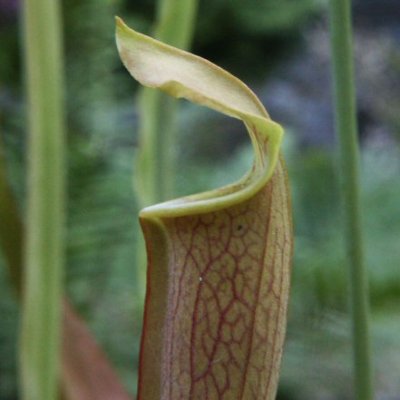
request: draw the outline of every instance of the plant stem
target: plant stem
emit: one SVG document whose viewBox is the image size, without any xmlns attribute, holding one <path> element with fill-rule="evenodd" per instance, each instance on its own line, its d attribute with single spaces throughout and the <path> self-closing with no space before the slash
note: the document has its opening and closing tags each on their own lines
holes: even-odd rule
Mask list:
<svg viewBox="0 0 400 400">
<path fill-rule="evenodd" d="M 20 354 L 22 381 L 22 399 L 31 400 L 52 400 L 57 399 L 59 367 L 62 279 L 64 253 L 63 242 L 64 216 L 64 132 L 62 52 L 60 10 L 60 2 L 53 0 L 24 0 L 24 45 L 26 66 L 29 122 L 28 179 L 28 201 L 26 223 L 25 265 L 23 310 Z"/>
<path fill-rule="evenodd" d="M 139 133 L 140 147 L 137 190 L 141 207 L 164 200 L 173 194 L 174 178 L 174 157 L 176 122 L 176 101 L 155 90 L 143 89 L 141 97 L 141 128 Z M 164 42 L 180 48 L 187 49 L 191 41 L 198 0 L 159 0 L 158 7 L 157 25 L 155 31 L 155 37 Z"/>
<path fill-rule="evenodd" d="M 359 160 L 359 152 L 357 134 L 352 43 L 351 6 L 350 0 L 330 0 L 331 35 L 336 115 L 336 128 L 339 141 L 340 155 L 340 171 L 346 233 L 346 241 L 350 272 L 350 287 L 353 333 L 354 365 L 356 400 L 373 400 L 372 367 L 370 344 L 369 311 L 369 296 L 367 275 L 364 263 L 360 203 L 359 172 L 358 168 Z"/>
<path fill-rule="evenodd" d="M 172 197 L 174 192 L 176 133 L 177 105 L 176 100 L 158 91 L 151 89 L 143 89 L 140 96 L 140 112 L 141 124 L 139 134 L 139 151 L 135 171 L 135 185 L 139 206 L 142 207 L 162 201 Z M 192 39 L 198 0 L 160 0 L 158 4 L 158 12 L 155 33 L 156 38 L 171 45 L 184 49 L 188 48 Z M 143 239 L 140 239 L 138 247 L 138 290 L 143 293 L 146 283 L 144 245 Z"/>
</svg>

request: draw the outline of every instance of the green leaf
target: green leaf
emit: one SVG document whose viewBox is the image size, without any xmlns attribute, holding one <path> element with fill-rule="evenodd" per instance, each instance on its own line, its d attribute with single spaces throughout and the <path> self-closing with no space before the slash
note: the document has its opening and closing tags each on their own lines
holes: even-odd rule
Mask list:
<svg viewBox="0 0 400 400">
<path fill-rule="evenodd" d="M 86 400 L 92 398 L 98 400 L 131 400 L 111 365 L 84 322 L 78 315 L 65 297 L 63 303 L 62 352 L 62 359 L 61 384 L 63 400 Z M 24 235 L 23 226 L 15 197 L 8 181 L 4 148 L 0 135 L 0 250 L 3 254 L 8 268 L 10 277 L 19 300 L 23 297 L 22 289 L 23 273 L 23 263 L 22 259 L 23 249 L 23 239 Z"/>
</svg>

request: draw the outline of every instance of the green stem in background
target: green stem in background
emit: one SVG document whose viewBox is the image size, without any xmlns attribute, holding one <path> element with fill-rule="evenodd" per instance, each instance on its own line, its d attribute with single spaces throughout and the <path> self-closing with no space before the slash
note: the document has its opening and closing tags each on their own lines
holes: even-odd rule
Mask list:
<svg viewBox="0 0 400 400">
<path fill-rule="evenodd" d="M 336 115 L 336 126 L 340 150 L 341 178 L 343 197 L 347 250 L 350 267 L 350 287 L 352 315 L 355 380 L 356 400 L 373 400 L 372 375 L 372 367 L 370 345 L 370 340 L 368 290 L 368 283 L 363 256 L 363 245 L 361 224 L 359 174 L 358 168 L 359 160 L 359 152 L 357 134 L 352 43 L 351 6 L 350 0 L 330 0 L 331 29 Z"/>
<path fill-rule="evenodd" d="M 139 150 L 135 167 L 135 188 L 140 208 L 163 201 L 173 196 L 174 189 L 175 163 L 175 153 L 176 145 L 175 140 L 177 112 L 177 104 L 176 100 L 158 91 L 151 89 L 145 89 L 141 91 L 140 102 L 140 115 Z M 171 45 L 184 49 L 189 47 L 192 39 L 198 0 L 159 0 L 155 37 Z M 138 252 L 138 284 L 139 292 L 143 292 L 146 285 L 145 256 L 143 239 L 139 239 Z"/>
<path fill-rule="evenodd" d="M 63 370 L 61 379 L 62 395 L 62 400 L 85 400 L 89 399 L 104 400 L 131 400 L 120 382 L 118 377 L 94 338 L 83 321 L 74 310 L 68 299 L 64 298 L 63 349 Z M 4 146 L 0 136 L 0 251 L 4 256 L 5 264 L 9 271 L 10 277 L 19 301 L 23 297 L 21 283 L 23 281 L 22 260 L 24 233 L 16 199 L 7 178 L 7 169 Z"/>
<path fill-rule="evenodd" d="M 141 207 L 165 200 L 173 194 L 174 178 L 174 155 L 173 150 L 175 146 L 174 140 L 176 128 L 176 101 L 157 91 L 150 89 L 144 89 L 141 96 L 140 108 L 141 126 L 139 134 L 140 150 L 136 174 L 136 185 L 139 201 Z M 157 24 L 155 31 L 155 37 L 171 45 L 184 49 L 188 48 L 192 38 L 197 5 L 197 0 L 188 0 L 183 2 L 179 0 L 160 0 L 158 9 Z"/>
<path fill-rule="evenodd" d="M 25 265 L 23 310 L 20 354 L 22 381 L 22 400 L 53 400 L 57 398 L 58 387 L 62 283 L 64 251 L 63 245 L 64 215 L 64 138 L 62 50 L 60 8 L 60 2 L 52 0 L 25 0 L 24 5 L 24 45 L 27 79 L 29 121 L 28 182 L 28 201 L 26 223 Z"/>
</svg>

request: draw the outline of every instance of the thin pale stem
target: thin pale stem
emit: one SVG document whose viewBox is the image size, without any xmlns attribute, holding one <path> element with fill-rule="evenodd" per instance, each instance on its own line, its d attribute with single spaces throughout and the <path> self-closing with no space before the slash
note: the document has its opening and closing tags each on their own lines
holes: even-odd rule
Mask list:
<svg viewBox="0 0 400 400">
<path fill-rule="evenodd" d="M 63 263 L 64 187 L 64 136 L 62 55 L 60 11 L 60 2 L 53 0 L 25 0 L 24 5 L 23 23 L 24 29 L 24 46 L 26 67 L 29 123 L 28 178 L 28 201 L 26 222 L 25 271 L 23 286 L 24 295 L 20 354 L 22 387 L 22 399 L 31 400 L 53 400 L 57 398 L 58 388 L 62 282 Z"/>
<path fill-rule="evenodd" d="M 373 400 L 372 367 L 370 344 L 369 311 L 369 300 L 368 281 L 364 263 L 360 203 L 359 172 L 359 151 L 357 133 L 352 42 L 351 5 L 350 0 L 330 0 L 331 35 L 336 115 L 336 128 L 339 141 L 341 186 L 343 200 L 347 250 L 350 270 L 350 287 L 353 335 L 355 384 L 356 400 Z"/>
<path fill-rule="evenodd" d="M 140 141 L 139 169 L 137 172 L 139 181 L 137 191 L 141 206 L 163 201 L 173 194 L 174 180 L 174 158 L 176 122 L 176 101 L 157 91 L 149 89 L 144 89 L 141 96 L 141 129 L 139 133 Z M 158 12 L 155 37 L 160 40 L 171 45 L 184 49 L 188 48 L 192 39 L 194 22 L 197 8 L 197 0 L 188 0 L 184 2 L 177 0 L 160 0 L 158 4 Z"/>
<path fill-rule="evenodd" d="M 140 207 L 164 201 L 173 196 L 174 191 L 177 108 L 176 100 L 158 91 L 150 89 L 143 89 L 140 98 L 140 107 L 141 127 L 139 133 L 139 152 L 135 172 L 135 187 Z M 188 48 L 192 39 L 198 0 L 160 0 L 158 4 L 158 12 L 155 33 L 156 38 L 171 45 L 184 49 Z M 142 239 L 139 244 L 138 259 L 138 289 L 143 293 L 146 284 L 144 247 Z"/>
</svg>

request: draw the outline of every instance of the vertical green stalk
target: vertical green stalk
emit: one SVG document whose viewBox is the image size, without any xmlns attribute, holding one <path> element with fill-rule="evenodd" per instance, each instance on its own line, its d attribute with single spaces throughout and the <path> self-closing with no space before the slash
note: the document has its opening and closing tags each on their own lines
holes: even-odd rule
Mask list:
<svg viewBox="0 0 400 400">
<path fill-rule="evenodd" d="M 141 94 L 140 105 L 141 128 L 139 132 L 140 149 L 139 158 L 136 174 L 136 184 L 140 205 L 143 206 L 162 201 L 169 197 L 173 194 L 174 178 L 174 155 L 173 150 L 175 146 L 174 140 L 176 128 L 176 101 L 153 89 L 144 89 Z M 192 38 L 197 5 L 197 0 L 160 0 L 158 6 L 157 25 L 155 31 L 156 38 L 171 45 L 184 49 L 188 48 Z"/>
<path fill-rule="evenodd" d="M 346 232 L 347 251 L 350 269 L 350 286 L 353 332 L 354 363 L 356 400 L 373 400 L 372 375 L 372 367 L 370 347 L 370 340 L 368 290 L 368 281 L 364 263 L 360 205 L 359 173 L 358 169 L 359 159 L 359 152 L 357 134 L 352 43 L 351 4 L 350 0 L 330 0 L 331 35 L 336 115 L 336 129 L 339 140 L 342 192 Z"/>
<path fill-rule="evenodd" d="M 139 151 L 135 171 L 135 187 L 140 208 L 141 207 L 164 201 L 173 195 L 175 170 L 175 147 L 177 105 L 176 100 L 158 91 L 151 89 L 143 89 L 140 96 L 140 114 L 141 122 L 139 134 Z M 192 39 L 198 0 L 159 0 L 155 33 L 156 38 L 171 45 L 184 49 L 189 47 Z M 138 253 L 138 281 L 139 291 L 144 291 L 146 279 L 145 270 L 145 259 L 142 241 Z"/>
<path fill-rule="evenodd" d="M 53 400 L 57 398 L 57 388 L 58 384 L 63 260 L 64 256 L 63 241 L 64 211 L 64 138 L 62 51 L 60 9 L 60 2 L 56 0 L 25 0 L 23 19 L 29 123 L 28 178 L 28 199 L 26 223 L 25 270 L 23 293 L 24 293 L 20 355 L 22 386 L 22 399 L 31 400 Z"/>
</svg>

